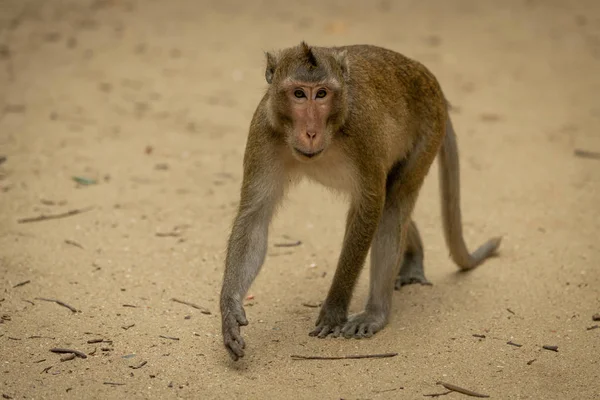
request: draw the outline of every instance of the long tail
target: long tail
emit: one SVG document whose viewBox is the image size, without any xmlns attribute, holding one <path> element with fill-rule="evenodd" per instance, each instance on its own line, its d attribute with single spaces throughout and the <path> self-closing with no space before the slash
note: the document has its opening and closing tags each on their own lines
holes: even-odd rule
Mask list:
<svg viewBox="0 0 600 400">
<path fill-rule="evenodd" d="M 458 150 L 455 132 L 448 116 L 445 138 L 439 152 L 439 168 L 443 226 L 445 239 L 452 259 L 461 269 L 466 270 L 474 268 L 480 264 L 486 259 L 494 255 L 501 242 L 501 237 L 495 237 L 487 241 L 473 252 L 469 253 L 463 237 L 460 203 L 460 176 Z"/>
</svg>

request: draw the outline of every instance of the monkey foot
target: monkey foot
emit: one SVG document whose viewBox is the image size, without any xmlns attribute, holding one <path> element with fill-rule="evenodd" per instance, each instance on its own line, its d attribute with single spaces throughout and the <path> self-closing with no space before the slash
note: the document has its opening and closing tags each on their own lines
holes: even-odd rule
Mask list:
<svg viewBox="0 0 600 400">
<path fill-rule="evenodd" d="M 395 283 L 395 290 L 399 290 L 402 286 L 413 284 L 418 284 L 430 286 L 434 285 L 429 281 L 428 282 L 427 278 L 423 275 L 419 276 L 398 276 Z"/>
<path fill-rule="evenodd" d="M 424 269 L 422 260 L 411 259 L 413 260 L 405 260 L 396 279 L 395 285 L 395 289 L 398 290 L 403 286 L 411 284 L 432 285 L 432 283 L 427 280 L 424 273 Z"/>
<path fill-rule="evenodd" d="M 342 329 L 342 333 L 345 338 L 354 338 L 358 339 L 371 337 L 385 326 L 386 322 L 385 315 L 381 312 L 365 311 L 351 316 L 350 316 L 348 321 Z"/>
</svg>

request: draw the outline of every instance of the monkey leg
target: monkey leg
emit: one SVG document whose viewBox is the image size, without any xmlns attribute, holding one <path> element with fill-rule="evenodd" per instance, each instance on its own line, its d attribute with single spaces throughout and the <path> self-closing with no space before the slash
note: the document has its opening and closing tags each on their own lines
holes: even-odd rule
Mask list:
<svg viewBox="0 0 600 400">
<path fill-rule="evenodd" d="M 349 305 L 356 282 L 361 271 L 382 214 L 384 199 L 385 195 L 383 191 L 376 196 L 368 196 L 354 203 L 349 210 L 346 226 L 346 230 L 342 250 L 336 271 L 328 294 L 316 322 L 316 328 L 309 333 L 310 336 L 326 337 L 331 334 L 334 338 L 340 335 L 347 320 L 347 313 Z"/>
<path fill-rule="evenodd" d="M 373 240 L 371 251 L 370 290 L 367 304 L 363 312 L 350 316 L 341 333 L 347 338 L 357 338 L 370 337 L 379 331 L 386 325 L 390 310 L 395 281 L 400 263 L 405 251 L 410 223 L 410 215 L 416 199 L 416 193 L 410 195 L 394 193 L 389 191 L 382 216 Z"/>
<path fill-rule="evenodd" d="M 407 238 L 407 246 L 400 269 L 400 271 L 396 279 L 395 288 L 397 290 L 401 288 L 401 286 L 418 283 L 424 285 L 432 285 L 426 278 L 424 272 L 424 254 L 422 241 L 417 227 L 415 222 L 411 221 L 408 231 Z"/>
</svg>

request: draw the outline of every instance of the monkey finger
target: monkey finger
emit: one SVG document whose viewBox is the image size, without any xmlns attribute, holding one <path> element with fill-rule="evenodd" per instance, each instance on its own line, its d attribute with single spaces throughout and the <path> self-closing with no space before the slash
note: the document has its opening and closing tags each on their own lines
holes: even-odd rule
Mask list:
<svg viewBox="0 0 600 400">
<path fill-rule="evenodd" d="M 334 338 L 338 338 L 340 336 L 341 332 L 341 328 L 340 326 L 336 326 L 333 331 L 331 335 Z"/>
<path fill-rule="evenodd" d="M 363 324 L 359 327 L 359 328 L 356 335 L 359 338 L 367 337 L 368 327 L 367 325 Z"/>
<path fill-rule="evenodd" d="M 366 331 L 363 336 L 366 338 L 368 338 L 372 337 L 375 333 L 373 326 L 371 324 L 366 330 Z"/>
<path fill-rule="evenodd" d="M 237 315 L 236 318 L 237 323 L 241 326 L 246 326 L 248 325 L 248 321 L 245 315 L 243 314 L 239 315 Z"/>
<path fill-rule="evenodd" d="M 331 328 L 327 325 L 323 325 L 325 326 L 319 326 L 315 329 L 309 333 L 309 336 L 316 336 L 319 338 L 324 338 L 331 332 Z"/>
<path fill-rule="evenodd" d="M 342 332 L 345 338 L 350 339 L 348 338 L 352 338 L 356 336 L 357 329 L 357 325 L 355 324 L 347 324 L 347 325 L 343 327 Z"/>
<path fill-rule="evenodd" d="M 234 341 L 230 341 L 226 346 L 226 350 L 227 349 L 229 354 L 233 361 L 237 361 L 239 358 L 243 358 L 244 356 L 244 352 L 240 345 Z"/>
</svg>

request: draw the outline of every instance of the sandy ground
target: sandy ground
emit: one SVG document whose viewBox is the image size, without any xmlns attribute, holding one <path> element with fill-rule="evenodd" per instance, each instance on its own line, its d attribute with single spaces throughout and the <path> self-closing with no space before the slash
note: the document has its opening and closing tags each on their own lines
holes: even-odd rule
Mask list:
<svg viewBox="0 0 600 400">
<path fill-rule="evenodd" d="M 378 1 L 284 2 L 116 0 L 4 0 L 0 2 L 0 154 L 8 158 L 0 167 L 0 389 L 5 399 L 181 398 L 416 399 L 445 390 L 436 381 L 450 382 L 501 399 L 591 399 L 600 397 L 600 329 L 593 329 L 592 315 L 600 311 L 600 161 L 574 156 L 575 149 L 600 150 L 600 3 L 596 1 Z M 346 203 L 314 184 L 305 183 L 293 191 L 272 227 L 268 258 L 245 303 L 250 325 L 242 330 L 248 344 L 246 359 L 234 364 L 222 348 L 218 302 L 226 239 L 238 199 L 242 156 L 250 117 L 265 88 L 263 51 L 294 45 L 303 39 L 318 45 L 370 43 L 388 47 L 420 60 L 435 73 L 456 109 L 453 115 L 462 157 L 463 216 L 467 238 L 471 248 L 493 235 L 504 235 L 500 256 L 470 274 L 458 274 L 448 255 L 441 232 L 436 168 L 428 176 L 415 213 L 426 245 L 426 269 L 434 287 L 409 286 L 395 293 L 393 315 L 387 328 L 370 340 L 318 339 L 308 337 L 319 309 L 303 306 L 324 300 L 340 249 Z M 293 361 L 289 355 L 344 355 L 398 352 L 397 357 L 371 360 Z M 66 218 L 21 224 L 18 219 L 89 207 L 94 209 Z M 76 348 L 89 356 L 61 362 L 53 347 Z M 362 275 L 351 310 L 358 311 L 365 300 L 368 274 Z M 292 248 L 274 247 L 285 235 L 303 244 Z M 190 301 L 212 311 L 210 315 L 171 299 Z M 98 180 L 93 186 L 76 184 L 73 175 Z M 58 299 L 76 308 L 77 312 L 37 298 Z M 557 345 L 558 352 L 543 350 L 542 345 Z M 454 392 L 445 398 L 464 398 Z"/>
</svg>

